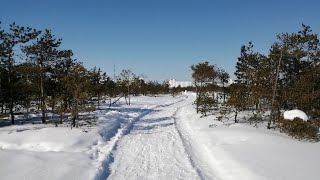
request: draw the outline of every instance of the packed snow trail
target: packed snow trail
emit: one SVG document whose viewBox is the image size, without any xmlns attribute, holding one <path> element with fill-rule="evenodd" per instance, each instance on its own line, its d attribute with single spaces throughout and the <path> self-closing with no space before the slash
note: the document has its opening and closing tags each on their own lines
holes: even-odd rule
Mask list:
<svg viewBox="0 0 320 180">
<path fill-rule="evenodd" d="M 159 106 L 155 108 L 148 114 L 135 121 L 131 130 L 128 134 L 124 136 L 118 144 L 113 154 L 113 162 L 108 169 L 105 169 L 107 175 L 107 179 L 170 179 L 203 179 L 187 153 L 182 140 L 175 126 L 175 122 L 174 115 L 178 109 L 190 103 L 190 100 L 187 99 L 183 101 L 167 105 Z"/>
</svg>

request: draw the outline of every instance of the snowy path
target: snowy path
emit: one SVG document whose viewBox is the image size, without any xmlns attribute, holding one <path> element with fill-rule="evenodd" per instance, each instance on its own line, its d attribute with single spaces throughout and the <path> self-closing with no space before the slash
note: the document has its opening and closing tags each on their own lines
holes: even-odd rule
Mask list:
<svg viewBox="0 0 320 180">
<path fill-rule="evenodd" d="M 160 106 L 156 107 L 148 114 L 135 121 L 131 130 L 128 134 L 124 136 L 118 144 L 113 154 L 113 162 L 110 166 L 110 172 L 107 172 L 106 178 L 109 179 L 201 179 L 201 175 L 197 171 L 187 153 L 183 142 L 176 128 L 174 116 L 178 109 L 190 103 L 190 100 L 186 99 L 186 100 L 172 104 Z"/>
</svg>

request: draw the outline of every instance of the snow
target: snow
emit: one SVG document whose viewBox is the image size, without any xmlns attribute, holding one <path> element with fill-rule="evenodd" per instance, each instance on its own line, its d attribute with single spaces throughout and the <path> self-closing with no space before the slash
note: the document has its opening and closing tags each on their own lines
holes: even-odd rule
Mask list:
<svg viewBox="0 0 320 180">
<path fill-rule="evenodd" d="M 279 132 L 266 129 L 266 124 L 259 124 L 257 128 L 245 123 L 234 124 L 230 121 L 221 122 L 214 120 L 216 115 L 203 118 L 194 113 L 194 108 L 191 104 L 180 109 L 177 114 L 177 124 L 182 133 L 184 138 L 190 143 L 190 153 L 199 169 L 201 169 L 205 179 L 213 179 L 230 180 L 234 179 L 259 180 L 267 179 L 276 180 L 302 180 L 300 179 L 310 180 L 319 179 L 320 175 L 318 168 L 318 164 L 320 157 L 316 156 L 320 149 L 320 143 L 303 142 L 295 140 Z M 213 128 L 208 128 L 211 124 Z M 241 113 L 239 117 L 244 116 Z"/>
<path fill-rule="evenodd" d="M 149 97 L 145 96 L 132 97 L 130 106 L 125 105 L 123 100 L 109 110 L 108 104 L 102 104 L 99 110 L 90 113 L 84 112 L 80 114 L 85 117 L 96 117 L 95 126 L 84 126 L 80 128 L 60 127 L 53 127 L 55 125 L 29 124 L 0 127 L 0 177 L 5 180 L 26 179 L 40 180 L 45 179 L 142 179 L 191 179 L 234 180 L 242 179 L 249 180 L 298 180 L 302 179 L 307 180 L 319 179 L 320 173 L 317 167 L 320 159 L 317 155 L 320 149 L 320 143 L 314 143 L 298 141 L 275 130 L 267 130 L 265 124 L 259 123 L 256 128 L 242 121 L 248 112 L 241 112 L 238 116 L 242 123 L 234 124 L 233 119 L 221 121 L 215 120 L 218 113 L 214 111 L 214 115 L 202 118 L 196 113 L 192 103 L 196 97 L 193 93 L 185 93 L 176 97 L 166 96 Z M 39 118 L 39 114 L 30 114 L 30 117 Z"/>
<path fill-rule="evenodd" d="M 308 119 L 308 117 L 305 112 L 302 111 L 298 109 L 294 109 L 294 110 L 285 111 L 283 114 L 284 119 L 292 120 L 297 117 L 305 121 L 309 120 Z"/>
<path fill-rule="evenodd" d="M 116 152 L 114 154 L 114 162 L 111 166 L 109 178 L 108 179 L 185 179 L 200 179 L 196 169 L 195 169 L 186 152 L 184 145 L 178 132 L 174 124 L 175 119 L 174 116 L 178 108 L 185 105 L 186 101 L 158 106 L 150 112 L 136 121 L 133 126 L 129 134 L 123 138 L 123 140 L 118 144 Z"/>
</svg>

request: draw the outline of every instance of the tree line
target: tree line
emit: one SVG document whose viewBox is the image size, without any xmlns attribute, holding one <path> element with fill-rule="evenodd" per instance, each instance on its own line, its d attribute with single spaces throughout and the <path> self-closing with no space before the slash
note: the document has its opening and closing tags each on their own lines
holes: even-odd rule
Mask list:
<svg viewBox="0 0 320 180">
<path fill-rule="evenodd" d="M 236 64 L 236 69 L 235 73 L 236 79 L 234 83 L 227 87 L 228 99 L 226 105 L 231 107 L 235 113 L 235 122 L 238 122 L 237 117 L 238 112 L 246 110 L 252 110 L 255 120 L 261 119 L 265 112 L 270 112 L 267 128 L 278 127 L 284 124 L 281 115 L 281 110 L 300 109 L 307 113 L 310 118 L 310 121 L 319 120 L 320 116 L 320 47 L 318 35 L 312 32 L 311 27 L 303 24 L 300 31 L 292 33 L 281 33 L 276 36 L 275 42 L 271 44 L 270 48 L 267 54 L 260 53 L 254 50 L 254 46 L 251 41 L 246 45 L 241 46 L 240 55 Z M 198 90 L 196 103 L 197 112 L 201 101 L 208 101 L 209 103 L 202 103 L 207 105 L 214 102 L 206 97 L 209 93 L 201 93 L 205 82 L 212 82 L 218 71 L 211 65 L 206 62 L 191 66 L 192 76 L 196 84 Z M 298 128 L 292 124 L 285 126 L 295 130 L 299 128 L 299 131 L 304 128 L 308 130 L 309 124 L 292 121 L 302 127 Z M 319 131 L 314 131 L 314 135 Z"/>
<path fill-rule="evenodd" d="M 99 68 L 87 69 L 82 62 L 74 58 L 74 54 L 72 50 L 68 49 L 61 49 L 62 39 L 57 38 L 50 29 L 40 30 L 29 27 L 20 26 L 15 23 L 10 24 L 6 29 L 0 22 L 0 98 L 1 117 L 9 111 L 11 123 L 15 123 L 14 115 L 18 112 L 16 109 L 17 105 L 21 106 L 28 111 L 32 104 L 36 103 L 38 109 L 42 114 L 42 122 L 47 123 L 46 114 L 48 111 L 60 114 L 61 124 L 65 113 L 72 113 L 72 125 L 75 126 L 79 111 L 84 110 L 88 107 L 88 103 L 91 97 L 97 97 L 98 107 L 101 100 L 109 99 L 109 106 L 116 103 L 121 97 L 125 97 L 127 104 L 130 104 L 130 95 L 169 93 L 169 85 L 166 83 L 160 83 L 156 81 L 151 81 L 147 82 L 140 76 L 127 69 L 122 70 L 119 76 L 113 79 Z"/>
</svg>

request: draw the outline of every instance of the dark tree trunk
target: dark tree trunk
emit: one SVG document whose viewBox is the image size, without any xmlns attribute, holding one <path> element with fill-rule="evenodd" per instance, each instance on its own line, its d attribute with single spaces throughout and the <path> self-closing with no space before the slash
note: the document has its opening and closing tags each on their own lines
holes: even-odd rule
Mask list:
<svg viewBox="0 0 320 180">
<path fill-rule="evenodd" d="M 238 114 L 238 110 L 236 108 L 235 115 L 235 123 L 238 123 L 237 116 Z"/>
<path fill-rule="evenodd" d="M 100 93 L 98 96 L 98 109 L 100 109 Z"/>
<path fill-rule="evenodd" d="M 11 123 L 13 124 L 15 123 L 14 118 L 14 114 L 13 110 L 14 106 L 13 91 L 13 83 L 11 78 L 12 74 L 11 58 L 11 55 L 9 55 L 8 60 L 9 60 L 8 71 L 8 75 L 9 91 L 9 96 L 10 94 L 9 101 L 9 108 L 11 119 Z"/>
<path fill-rule="evenodd" d="M 225 103 L 226 97 L 226 89 L 224 83 L 223 85 L 223 103 Z"/>
<path fill-rule="evenodd" d="M 73 107 L 73 111 L 72 126 L 75 127 L 76 125 L 76 121 L 78 118 L 78 93 L 76 89 L 74 96 L 73 102 L 74 102 Z"/>
<path fill-rule="evenodd" d="M 52 105 L 51 109 L 52 107 L 52 112 L 54 112 L 55 111 L 56 99 L 53 95 L 52 101 Z"/>
<path fill-rule="evenodd" d="M 73 117 L 72 120 L 72 127 L 75 127 L 76 125 L 76 117 Z"/>
<path fill-rule="evenodd" d="M 41 106 L 42 116 L 42 123 L 45 124 L 46 122 L 45 108 L 45 105 L 42 98 L 41 102 Z"/>
<path fill-rule="evenodd" d="M 40 101 L 42 114 L 42 123 L 46 123 L 45 110 L 46 112 L 45 101 L 44 86 L 44 78 L 43 65 L 40 65 L 40 73 L 41 71 L 40 80 L 40 94 L 41 92 L 40 99 L 41 97 Z"/>
<path fill-rule="evenodd" d="M 128 87 L 128 105 L 130 105 L 130 82 L 129 80 Z"/>
<path fill-rule="evenodd" d="M 60 124 L 64 123 L 63 122 L 63 112 L 61 108 L 60 117 Z"/>
<path fill-rule="evenodd" d="M 14 118 L 14 114 L 13 110 L 14 106 L 12 98 L 10 98 L 9 111 L 10 109 L 11 123 L 14 124 L 15 124 Z"/>
<path fill-rule="evenodd" d="M 280 56 L 278 63 L 278 65 L 276 71 L 275 83 L 273 87 L 273 92 L 271 104 L 271 108 L 270 117 L 267 128 L 269 129 L 271 128 L 271 124 L 273 120 L 274 122 L 273 118 L 274 106 L 276 93 L 277 89 L 277 84 L 279 75 L 280 67 L 282 58 L 283 54 L 282 56 L 282 50 Z"/>
</svg>

